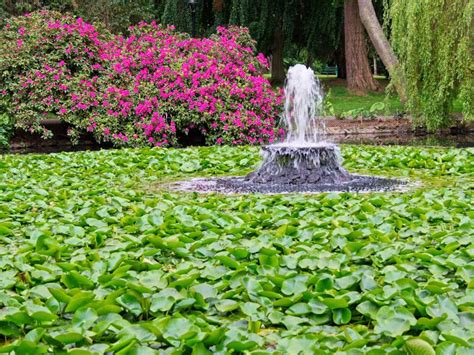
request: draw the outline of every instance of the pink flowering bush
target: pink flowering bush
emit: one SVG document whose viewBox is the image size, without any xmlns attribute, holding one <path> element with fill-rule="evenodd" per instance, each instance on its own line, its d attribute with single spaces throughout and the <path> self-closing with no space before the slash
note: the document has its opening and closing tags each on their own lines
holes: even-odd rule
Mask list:
<svg viewBox="0 0 474 355">
<path fill-rule="evenodd" d="M 98 141 L 112 141 L 115 145 L 132 146 L 154 145 L 161 146 L 177 144 L 176 134 L 198 129 L 203 133 L 208 144 L 260 144 L 279 140 L 284 132 L 275 128 L 282 95 L 274 92 L 266 79 L 262 75 L 262 71 L 268 64 L 263 55 L 254 56 L 254 43 L 245 28 L 218 28 L 218 33 L 209 38 L 197 39 L 153 23 L 143 23 L 131 29 L 129 37 L 112 37 L 105 31 L 100 31 L 78 19 L 53 13 L 41 12 L 11 20 L 1 32 L 0 39 L 9 37 L 9 45 L 0 45 L 0 76 L 8 80 L 0 102 L 17 120 L 17 126 L 36 130 L 41 129 L 40 119 L 44 117 L 59 117 L 71 126 L 70 135 L 74 138 L 84 131 L 92 132 Z M 25 64 L 16 65 L 14 55 L 19 56 Z M 33 51 L 40 53 L 35 58 Z"/>
<path fill-rule="evenodd" d="M 14 117 L 16 126 L 41 133 L 45 136 L 50 135 L 40 124 L 41 120 L 62 114 L 65 118 L 72 114 L 69 102 L 72 92 L 83 82 L 96 81 L 101 67 L 98 55 L 106 38 L 111 36 L 104 30 L 99 33 L 93 26 L 82 21 L 56 12 L 42 11 L 7 20 L 4 27 L 0 32 L 0 70 L 1 94 L 0 107 Z M 85 120 L 83 116 L 75 121 Z"/>
</svg>

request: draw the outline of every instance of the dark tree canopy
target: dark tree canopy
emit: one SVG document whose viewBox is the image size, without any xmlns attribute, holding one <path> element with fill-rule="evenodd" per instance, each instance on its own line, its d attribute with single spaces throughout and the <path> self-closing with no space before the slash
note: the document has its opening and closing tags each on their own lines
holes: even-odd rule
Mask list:
<svg viewBox="0 0 474 355">
<path fill-rule="evenodd" d="M 296 49 L 304 50 L 312 57 L 326 61 L 332 57 L 337 47 L 341 26 L 341 18 L 337 16 L 337 11 L 342 5 L 341 0 L 200 0 L 197 9 L 197 21 L 198 33 L 203 36 L 213 32 L 218 25 L 234 24 L 249 27 L 251 34 L 258 42 L 258 50 L 270 55 L 274 47 L 274 29 L 281 29 L 284 40 L 285 55 Z M 72 13 L 90 22 L 101 21 L 113 32 L 125 32 L 129 26 L 144 20 L 152 20 L 176 26 L 178 30 L 191 33 L 191 16 L 187 0 L 22 0 L 4 0 L 0 6 L 0 14 L 2 18 L 19 15 L 40 9 L 46 9 Z"/>
<path fill-rule="evenodd" d="M 230 0 L 229 23 L 247 26 L 250 30 L 251 34 L 257 41 L 259 50 L 267 54 L 272 54 L 273 58 L 272 65 L 274 73 L 279 77 L 274 81 L 280 81 L 283 67 L 283 57 L 294 51 L 304 50 L 309 58 L 325 61 L 332 57 L 337 47 L 339 36 L 339 30 L 337 12 L 338 2 L 333 0 L 262 0 L 257 2 L 250 0 Z"/>
<path fill-rule="evenodd" d="M 157 14 L 161 14 L 163 10 L 163 0 L 4 0 L 0 5 L 0 18 L 4 18 L 10 16 L 16 16 L 42 9 L 47 10 L 55 10 L 63 13 L 68 12 L 80 17 L 89 22 L 101 21 L 107 28 L 114 32 L 126 32 L 129 26 L 144 20 L 148 21 L 157 18 Z"/>
</svg>

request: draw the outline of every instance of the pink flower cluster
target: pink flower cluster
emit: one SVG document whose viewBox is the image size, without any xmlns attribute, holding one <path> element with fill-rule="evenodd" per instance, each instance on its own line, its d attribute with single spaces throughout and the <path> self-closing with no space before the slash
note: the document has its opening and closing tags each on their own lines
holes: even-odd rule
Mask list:
<svg viewBox="0 0 474 355">
<path fill-rule="evenodd" d="M 0 55 L 4 60 L 0 66 L 0 76 L 13 67 L 15 56 L 29 57 L 28 62 L 14 77 L 7 80 L 6 91 L 0 102 L 11 109 L 23 128 L 39 127 L 39 119 L 52 114 L 60 117 L 72 126 L 71 135 L 89 131 L 100 141 L 111 141 L 117 145 L 131 146 L 150 145 L 163 146 L 176 144 L 177 132 L 186 133 L 193 126 L 205 134 L 207 144 L 260 144 L 279 140 L 284 132 L 275 128 L 281 101 L 281 92 L 274 92 L 261 72 L 269 65 L 263 55 L 254 56 L 253 43 L 246 28 L 218 28 L 217 34 L 208 38 L 196 39 L 153 23 L 142 23 L 131 29 L 129 38 L 98 32 L 96 28 L 80 19 L 49 12 L 39 12 L 11 20 L 0 32 L 0 40 L 5 36 L 18 38 L 13 45 L 0 47 Z"/>
</svg>

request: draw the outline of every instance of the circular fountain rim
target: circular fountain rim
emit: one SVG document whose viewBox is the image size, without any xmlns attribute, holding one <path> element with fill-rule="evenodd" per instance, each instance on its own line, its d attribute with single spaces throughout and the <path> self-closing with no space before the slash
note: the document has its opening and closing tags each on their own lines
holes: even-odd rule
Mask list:
<svg viewBox="0 0 474 355">
<path fill-rule="evenodd" d="M 325 145 L 317 144 L 313 144 L 309 145 L 269 145 L 261 147 L 261 153 L 280 154 L 296 154 L 303 153 L 307 154 L 313 152 L 313 153 L 325 151 L 334 153 L 339 155 L 339 147 L 334 144 L 323 144 Z"/>
<path fill-rule="evenodd" d="M 407 179 L 391 178 L 381 176 L 357 175 L 351 175 L 357 180 L 366 180 L 365 184 L 359 184 L 353 185 L 354 181 L 348 183 L 338 184 L 303 184 L 299 185 L 281 184 L 254 184 L 252 189 L 250 185 L 246 186 L 240 185 L 243 180 L 244 176 L 233 176 L 209 178 L 207 177 L 195 177 L 188 180 L 175 181 L 166 185 L 169 190 L 188 193 L 193 192 L 202 194 L 213 193 L 228 195 L 243 195 L 259 193 L 264 195 L 319 194 L 334 192 L 332 193 L 377 193 L 398 192 L 403 193 L 417 187 L 422 186 L 420 182 Z M 234 182 L 241 186 L 228 186 L 228 183 L 234 184 Z"/>
</svg>

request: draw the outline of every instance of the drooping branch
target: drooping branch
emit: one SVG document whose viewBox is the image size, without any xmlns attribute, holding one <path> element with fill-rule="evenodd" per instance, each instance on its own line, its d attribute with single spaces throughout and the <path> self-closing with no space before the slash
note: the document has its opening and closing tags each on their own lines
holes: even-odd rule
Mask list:
<svg viewBox="0 0 474 355">
<path fill-rule="evenodd" d="M 358 0 L 360 18 L 378 54 L 392 78 L 394 86 L 398 93 L 402 102 L 406 102 L 407 99 L 405 79 L 404 74 L 400 66 L 397 58 L 389 42 L 386 37 L 378 20 L 373 5 L 372 0 Z"/>
</svg>

